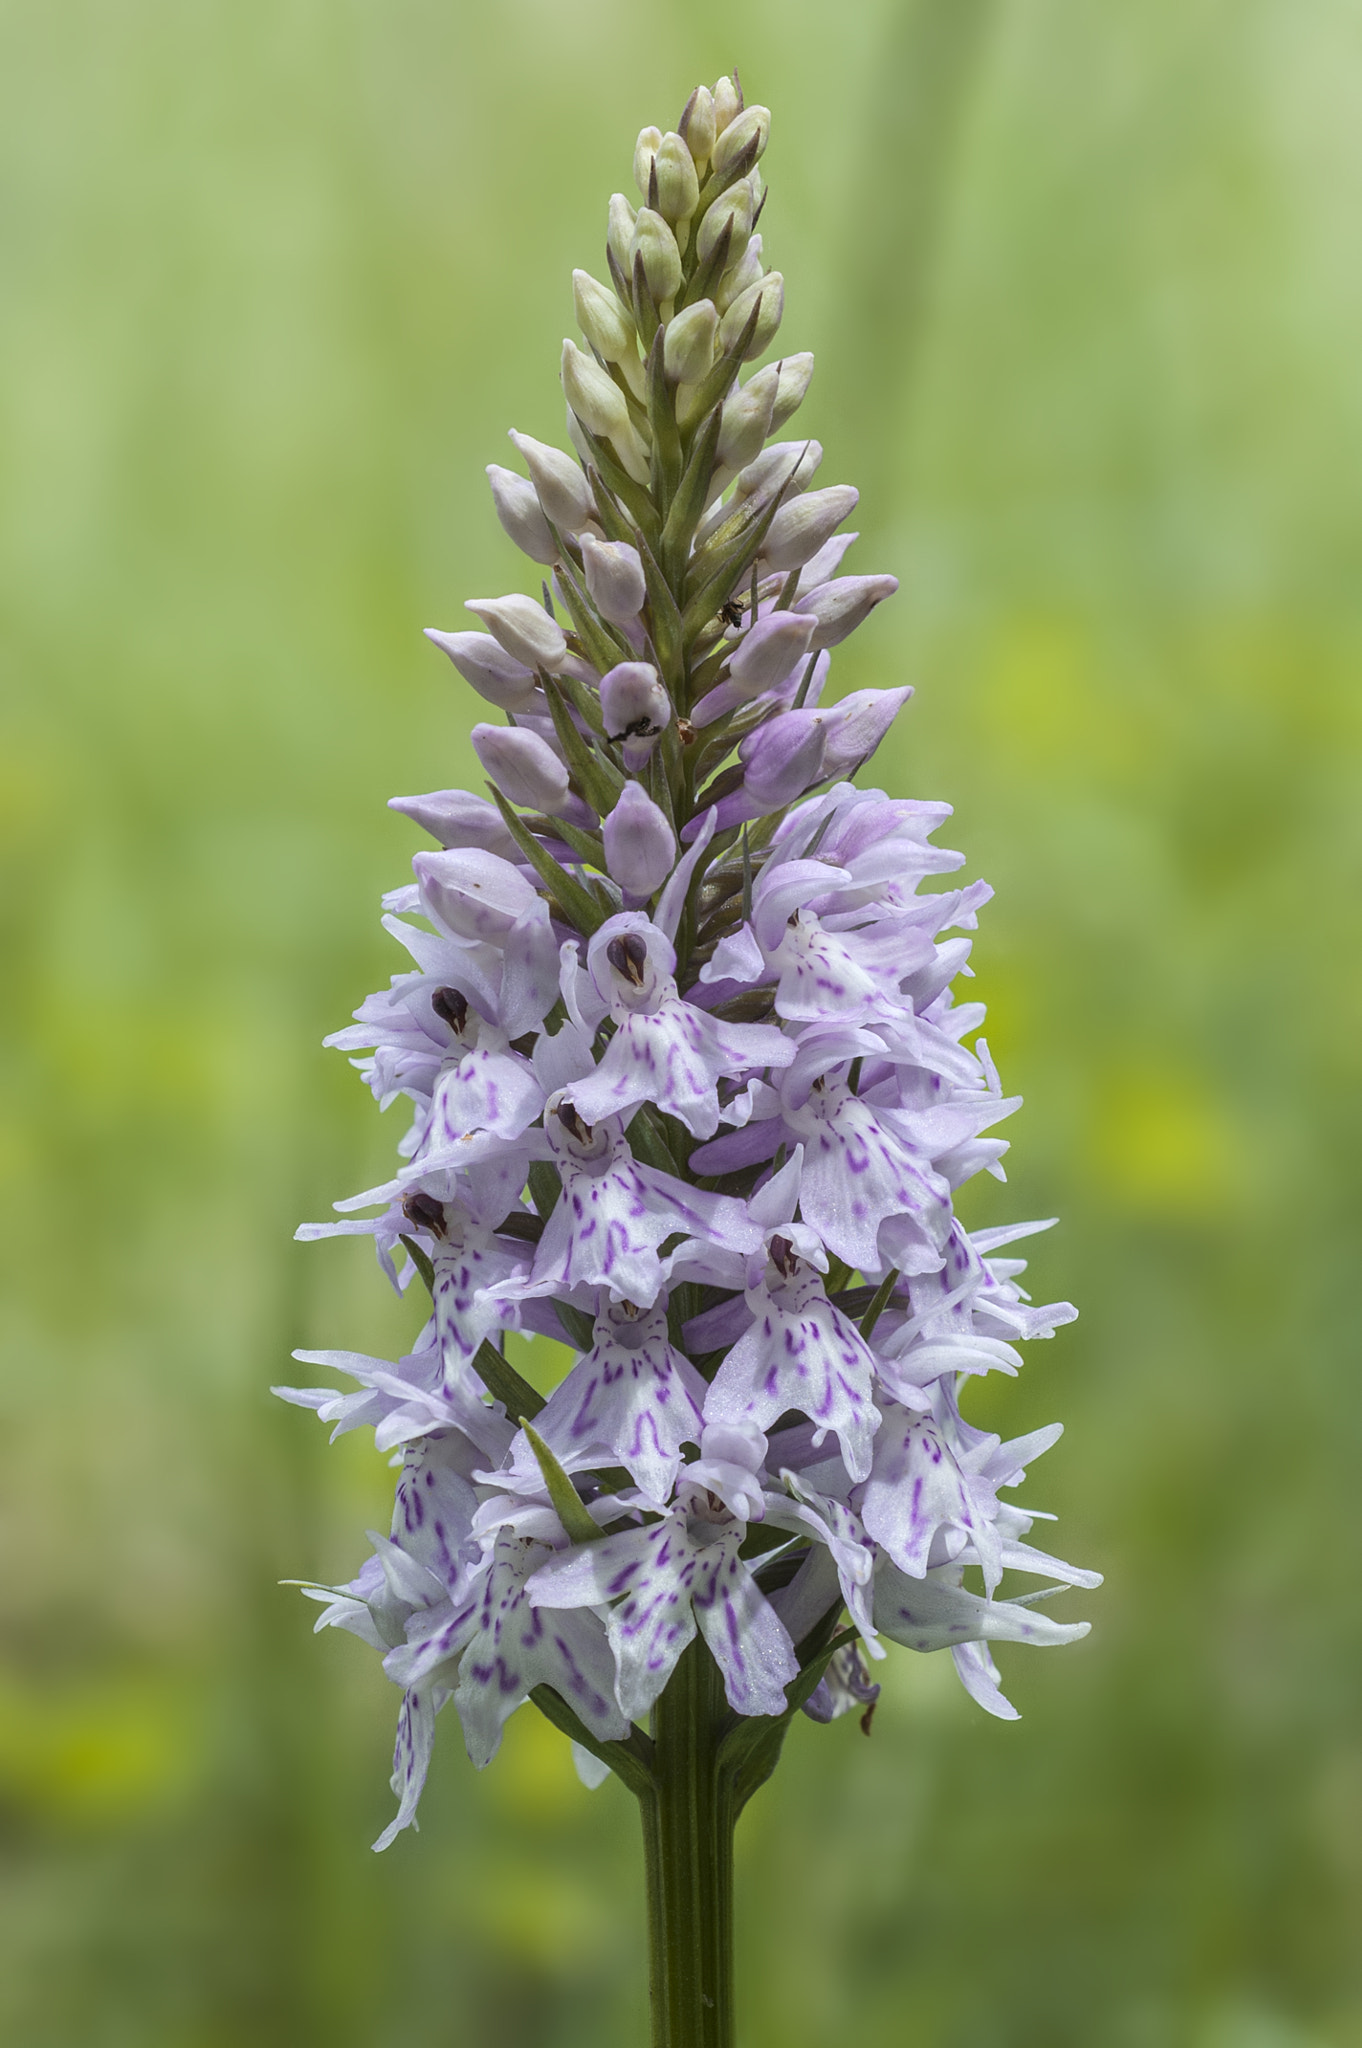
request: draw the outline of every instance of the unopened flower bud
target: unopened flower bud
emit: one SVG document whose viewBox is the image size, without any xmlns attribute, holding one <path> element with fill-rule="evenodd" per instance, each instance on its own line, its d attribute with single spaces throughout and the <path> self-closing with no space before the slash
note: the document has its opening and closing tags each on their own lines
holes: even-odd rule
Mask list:
<svg viewBox="0 0 1362 2048">
<path fill-rule="evenodd" d="M 720 137 L 742 110 L 743 104 L 742 94 L 731 77 L 726 75 L 718 80 L 713 90 L 713 102 L 716 138 Z"/>
<path fill-rule="evenodd" d="M 515 712 L 527 710 L 534 702 L 537 690 L 537 679 L 532 667 L 515 658 L 491 634 L 470 632 L 447 633 L 434 629 L 425 629 L 427 637 L 448 656 L 462 677 L 484 698 L 504 710 Z"/>
<path fill-rule="evenodd" d="M 728 351 L 736 346 L 754 310 L 757 314 L 755 329 L 743 352 L 743 359 L 750 361 L 762 354 L 773 339 L 783 315 L 784 293 L 783 275 L 778 271 L 772 271 L 733 301 L 720 321 L 719 340 L 721 350 Z"/>
<path fill-rule="evenodd" d="M 721 174 L 727 171 L 755 140 L 757 161 L 765 150 L 769 137 L 771 116 L 768 108 L 753 104 L 728 123 L 717 138 L 712 154 L 712 169 Z"/>
<path fill-rule="evenodd" d="M 471 741 L 487 775 L 508 800 L 552 815 L 575 808 L 566 767 L 547 741 L 530 730 L 479 723 L 472 728 Z"/>
<path fill-rule="evenodd" d="M 649 197 L 651 167 L 663 141 L 662 131 L 655 126 L 648 126 L 641 130 L 636 141 L 633 159 L 633 172 L 635 183 L 646 204 Z"/>
<path fill-rule="evenodd" d="M 436 853 L 417 853 L 412 864 L 426 909 L 449 931 L 465 939 L 497 942 L 502 939 L 515 923 L 539 901 L 536 889 L 511 863 L 483 850 L 463 848 Z"/>
<path fill-rule="evenodd" d="M 818 622 L 812 646 L 819 650 L 836 646 L 853 632 L 877 605 L 898 590 L 898 580 L 889 574 L 836 578 L 816 588 L 797 601 L 794 609 L 801 614 L 814 616 Z"/>
<path fill-rule="evenodd" d="M 645 278 L 652 298 L 660 305 L 673 299 L 680 287 L 682 276 L 681 257 L 674 234 L 660 212 L 645 207 L 638 210 L 631 246 L 630 275 L 635 256 L 641 256 Z"/>
<path fill-rule="evenodd" d="M 629 277 L 632 265 L 631 246 L 635 220 L 635 210 L 623 194 L 615 193 L 610 200 L 608 217 L 607 244 L 625 278 Z"/>
<path fill-rule="evenodd" d="M 541 564 L 550 564 L 556 561 L 558 552 L 533 484 L 509 469 L 493 464 L 486 467 L 498 518 L 505 532 L 519 549 Z"/>
<path fill-rule="evenodd" d="M 682 384 L 699 384 L 713 366 L 718 322 L 717 308 L 709 299 L 702 299 L 683 309 L 667 324 L 664 340 L 664 371 L 669 382 Z"/>
<path fill-rule="evenodd" d="M 664 135 L 656 152 L 657 200 L 658 209 L 669 222 L 674 224 L 687 219 L 694 213 L 698 200 L 699 184 L 694 162 L 685 141 L 679 134 L 673 132 Z"/>
<path fill-rule="evenodd" d="M 754 232 L 741 259 L 724 271 L 716 290 L 716 303 L 721 313 L 725 312 L 740 295 L 764 276 L 762 257 L 763 237 Z"/>
<path fill-rule="evenodd" d="M 804 351 L 785 357 L 756 373 L 749 383 L 749 388 L 765 380 L 770 383 L 773 393 L 772 432 L 779 431 L 798 408 L 807 392 L 813 374 L 814 358 L 812 352 Z"/>
<path fill-rule="evenodd" d="M 823 771 L 826 776 L 847 777 L 855 773 L 873 754 L 901 709 L 913 693 L 910 685 L 892 689 L 857 691 L 843 699 L 827 713 L 827 728 Z"/>
<path fill-rule="evenodd" d="M 624 625 L 636 618 L 646 598 L 646 583 L 638 551 L 630 544 L 599 541 L 584 533 L 581 541 L 586 584 L 593 602 L 603 618 L 613 624 Z"/>
<path fill-rule="evenodd" d="M 600 703 L 607 738 L 614 742 L 630 738 L 643 739 L 655 737 L 668 724 L 671 714 L 670 698 L 655 668 L 645 662 L 624 662 L 606 672 L 600 683 Z"/>
<path fill-rule="evenodd" d="M 711 157 L 716 137 L 715 104 L 713 95 L 707 87 L 701 85 L 693 92 L 679 123 L 679 129 L 697 166 L 706 164 Z"/>
<path fill-rule="evenodd" d="M 807 488 L 822 459 L 823 451 L 820 442 L 812 440 L 806 442 L 791 441 L 772 446 L 745 467 L 735 481 L 734 504 L 746 498 L 766 496 L 784 490 L 786 497 Z M 761 383 L 764 372 L 752 379 L 746 389 L 750 391 Z"/>
<path fill-rule="evenodd" d="M 719 466 L 730 471 L 740 469 L 752 462 L 760 452 L 770 428 L 771 412 L 771 394 L 769 390 L 756 391 L 750 385 L 737 387 L 723 404 L 717 452 Z"/>
<path fill-rule="evenodd" d="M 589 484 L 579 465 L 561 450 L 511 429 L 509 437 L 526 464 L 545 515 L 560 531 L 577 532 L 595 515 L 596 508 Z"/>
<path fill-rule="evenodd" d="M 711 254 L 726 224 L 731 223 L 731 234 L 728 251 L 728 262 L 730 266 L 740 260 L 748 245 L 753 229 L 754 201 L 751 183 L 745 179 L 737 182 L 722 193 L 708 208 L 698 230 L 696 245 L 699 260 L 704 261 Z"/>
<path fill-rule="evenodd" d="M 603 822 L 602 833 L 608 872 L 621 888 L 640 900 L 652 895 L 668 877 L 675 863 L 677 848 L 672 829 L 661 809 L 649 798 L 639 783 L 630 781 L 625 784 L 615 808 Z"/>
<path fill-rule="evenodd" d="M 817 621 L 791 612 L 773 612 L 760 619 L 748 631 L 729 660 L 729 681 L 746 696 L 755 696 L 783 682 L 797 663 L 807 653 Z"/>
<path fill-rule="evenodd" d="M 578 323 L 586 339 L 602 358 L 610 362 L 625 362 L 631 356 L 637 359 L 637 336 L 633 320 L 623 307 L 615 293 L 582 269 L 575 269 L 573 273 L 574 305 Z"/>
<path fill-rule="evenodd" d="M 489 851 L 514 862 L 522 858 L 496 806 L 488 800 L 460 789 L 390 799 L 387 807 L 409 818 L 447 848 L 475 848 Z"/>
<path fill-rule="evenodd" d="M 833 486 L 803 494 L 791 502 L 782 504 L 775 514 L 761 549 L 762 559 L 772 570 L 785 571 L 801 567 L 815 555 L 858 502 L 859 492 L 853 486 Z"/>
<path fill-rule="evenodd" d="M 764 810 L 774 810 L 794 801 L 820 777 L 825 749 L 826 712 L 793 709 L 770 718 L 746 738 L 739 747 L 739 757 L 745 768 L 744 788 Z"/>
<path fill-rule="evenodd" d="M 565 338 L 561 361 L 561 380 L 570 407 L 590 433 L 609 439 L 626 469 L 639 483 L 648 481 L 649 467 L 646 454 L 630 419 L 624 395 L 604 370 Z"/>
<path fill-rule="evenodd" d="M 538 601 L 524 594 L 513 594 L 498 599 L 466 601 L 466 607 L 480 617 L 501 647 L 515 659 L 534 669 L 543 668 L 552 672 L 559 669 L 566 653 L 566 640 L 563 631 Z"/>
</svg>

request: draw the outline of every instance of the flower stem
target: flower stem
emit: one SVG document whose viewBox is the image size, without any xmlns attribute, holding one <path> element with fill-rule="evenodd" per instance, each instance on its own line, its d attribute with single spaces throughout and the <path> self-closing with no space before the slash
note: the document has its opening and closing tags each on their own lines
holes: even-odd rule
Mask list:
<svg viewBox="0 0 1362 2048">
<path fill-rule="evenodd" d="M 703 1640 L 697 1637 L 684 1654 L 653 1712 L 653 1789 L 641 1799 L 646 1865 L 653 2048 L 732 2048 L 733 2038 L 733 1837 L 736 1818 L 732 1790 L 719 1766 L 719 1748 L 728 1715 L 721 1676 Z"/>
</svg>

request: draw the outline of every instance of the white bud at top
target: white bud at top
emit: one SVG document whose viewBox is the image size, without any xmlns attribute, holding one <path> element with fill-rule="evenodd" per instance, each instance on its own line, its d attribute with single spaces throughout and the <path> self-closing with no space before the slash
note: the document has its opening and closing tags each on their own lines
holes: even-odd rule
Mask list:
<svg viewBox="0 0 1362 2048">
<path fill-rule="evenodd" d="M 671 714 L 670 698 L 655 668 L 644 662 L 624 662 L 609 670 L 601 680 L 600 701 L 607 739 L 613 742 L 628 738 L 646 739 L 656 736 L 669 722 Z"/>
<path fill-rule="evenodd" d="M 556 561 L 558 552 L 533 484 L 509 469 L 493 464 L 486 467 L 498 518 L 503 528 L 515 545 L 537 562 L 548 565 Z"/>
<path fill-rule="evenodd" d="M 607 233 L 608 246 L 625 277 L 630 277 L 632 263 L 631 246 L 635 219 L 635 210 L 623 194 L 615 193 L 610 200 Z"/>
<path fill-rule="evenodd" d="M 760 280 L 764 273 L 762 262 L 762 235 L 754 233 L 742 257 L 724 271 L 716 291 L 716 302 L 721 312 L 725 311 L 741 293 Z"/>
<path fill-rule="evenodd" d="M 633 319 L 625 310 L 616 294 L 582 269 L 574 269 L 573 274 L 574 304 L 578 323 L 587 341 L 606 361 L 620 362 L 637 353 L 637 337 Z"/>
<path fill-rule="evenodd" d="M 713 95 L 707 86 L 699 86 L 693 93 L 682 118 L 681 130 L 696 166 L 706 164 L 711 156 L 716 136 L 715 104 Z"/>
<path fill-rule="evenodd" d="M 428 628 L 425 635 L 449 657 L 460 674 L 480 695 L 503 710 L 521 712 L 529 709 L 538 694 L 537 678 L 532 667 L 513 657 L 491 634 L 470 632 L 448 633 Z"/>
<path fill-rule="evenodd" d="M 746 250 L 753 229 L 754 199 L 751 183 L 744 178 L 728 188 L 711 204 L 699 226 L 696 243 L 698 257 L 702 262 L 711 254 L 725 226 L 731 222 L 731 234 L 728 253 L 729 266 L 739 261 Z"/>
<path fill-rule="evenodd" d="M 786 357 L 756 373 L 749 383 L 749 389 L 754 385 L 769 383 L 773 393 L 771 432 L 779 431 L 798 408 L 807 392 L 814 368 L 813 352 L 804 351 Z"/>
<path fill-rule="evenodd" d="M 614 624 L 625 625 L 638 616 L 646 597 L 646 583 L 638 551 L 629 544 L 599 541 L 584 533 L 581 541 L 586 584 L 593 602 L 603 618 Z"/>
<path fill-rule="evenodd" d="M 561 450 L 511 429 L 509 438 L 527 464 L 541 505 L 546 516 L 560 531 L 575 532 L 595 516 L 596 508 L 589 484 L 579 465 Z"/>
<path fill-rule="evenodd" d="M 717 138 L 712 154 L 712 168 L 722 175 L 755 140 L 757 160 L 765 150 L 769 136 L 771 118 L 769 109 L 753 104 L 734 118 Z"/>
<path fill-rule="evenodd" d="M 807 489 L 823 457 L 822 445 L 814 439 L 806 442 L 792 441 L 774 445 L 745 467 L 735 481 L 734 504 L 748 497 L 772 494 L 786 487 L 786 494 Z M 746 388 L 750 391 L 760 381 L 760 377 L 754 377 Z"/>
<path fill-rule="evenodd" d="M 718 80 L 713 90 L 713 102 L 716 138 L 724 132 L 741 111 L 743 104 L 741 93 L 730 76 L 725 75 Z"/>
<path fill-rule="evenodd" d="M 474 725 L 470 738 L 479 759 L 494 784 L 509 801 L 554 815 L 579 808 L 570 790 L 567 768 L 545 739 L 530 730 L 485 724 Z"/>
<path fill-rule="evenodd" d="M 801 567 L 815 556 L 858 502 L 859 494 L 855 487 L 843 485 L 809 492 L 778 508 L 762 544 L 762 559 L 772 569 L 785 572 Z"/>
<path fill-rule="evenodd" d="M 703 298 L 684 308 L 667 325 L 664 340 L 664 371 L 668 382 L 683 384 L 699 384 L 713 366 L 718 322 L 717 307 L 709 300 Z"/>
<path fill-rule="evenodd" d="M 753 360 L 764 352 L 778 329 L 783 314 L 784 294 L 783 274 L 778 271 L 771 271 L 732 302 L 719 325 L 719 347 L 726 352 L 736 346 L 755 309 L 757 314 L 755 329 L 743 352 L 743 360 Z"/>
<path fill-rule="evenodd" d="M 800 658 L 808 651 L 817 623 L 815 619 L 790 612 L 771 612 L 747 630 L 729 661 L 729 682 L 745 696 L 755 696 L 784 681 Z"/>
<path fill-rule="evenodd" d="M 524 594 L 514 594 L 496 599 L 466 601 L 466 607 L 482 620 L 501 647 L 515 659 L 532 669 L 543 668 L 552 672 L 559 670 L 567 651 L 564 632 L 538 601 Z"/>
<path fill-rule="evenodd" d="M 663 132 L 655 126 L 647 126 L 641 130 L 636 141 L 633 159 L 633 173 L 635 183 L 645 203 L 649 199 L 651 166 L 663 142 Z"/>
<path fill-rule="evenodd" d="M 752 463 L 760 452 L 770 428 L 772 393 L 768 390 L 756 390 L 750 385 L 735 388 L 723 405 L 717 449 L 717 462 L 720 467 L 731 472 Z"/>
<path fill-rule="evenodd" d="M 640 900 L 652 895 L 670 875 L 676 859 L 676 840 L 666 817 L 635 780 L 626 782 L 615 808 L 603 822 L 602 834 L 608 872 L 622 888 Z"/>
<path fill-rule="evenodd" d="M 682 274 L 681 256 L 674 234 L 660 212 L 645 207 L 638 210 L 631 246 L 630 276 L 635 256 L 641 256 L 645 278 L 652 298 L 660 305 L 673 299 L 681 284 Z"/>
<path fill-rule="evenodd" d="M 698 200 L 699 184 L 694 162 L 685 141 L 676 132 L 669 132 L 662 139 L 656 154 L 656 166 L 658 193 L 657 208 L 672 225 L 688 219 L 695 210 Z"/>
<path fill-rule="evenodd" d="M 649 475 L 649 461 L 630 419 L 624 395 L 603 369 L 566 338 L 561 357 L 561 379 L 570 409 L 593 435 L 610 439 L 621 462 L 636 481 L 647 483 Z"/>
</svg>

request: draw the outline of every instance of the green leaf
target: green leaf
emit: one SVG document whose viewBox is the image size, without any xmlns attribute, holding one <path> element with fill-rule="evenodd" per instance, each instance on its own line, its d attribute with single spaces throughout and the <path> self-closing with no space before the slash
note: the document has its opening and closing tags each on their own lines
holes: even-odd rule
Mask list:
<svg viewBox="0 0 1362 2048">
<path fill-rule="evenodd" d="M 568 921 L 585 936 L 592 934 L 604 920 L 605 913 L 581 883 L 567 873 L 539 842 L 493 784 L 489 783 L 489 788 L 514 839 L 555 899 Z"/>
<path fill-rule="evenodd" d="M 863 1337 L 868 1338 L 888 1303 L 899 1275 L 899 1269 L 891 1267 L 875 1291 L 860 1322 L 860 1329 Z"/>
<path fill-rule="evenodd" d="M 680 480 L 683 462 L 681 441 L 676 418 L 674 393 L 665 376 L 663 357 L 664 331 L 659 327 L 648 356 L 645 387 L 652 444 L 651 476 L 653 493 L 660 505 L 668 504 Z"/>
<path fill-rule="evenodd" d="M 587 658 L 596 669 L 603 673 L 621 661 L 633 657 L 628 644 L 599 617 L 568 556 L 561 552 L 556 572 L 561 593 Z"/>
<path fill-rule="evenodd" d="M 577 420 L 579 431 L 590 452 L 594 465 L 613 495 L 628 512 L 641 532 L 655 542 L 660 530 L 657 511 L 646 489 L 632 478 L 617 460 L 608 445 Z"/>
<path fill-rule="evenodd" d="M 555 1299 L 553 1305 L 559 1320 L 570 1343 L 580 1352 L 588 1352 L 593 1348 L 595 1340 L 593 1319 L 588 1313 L 569 1304 Z"/>
<path fill-rule="evenodd" d="M 531 1689 L 529 1697 L 541 1713 L 558 1729 L 608 1766 L 637 1797 L 645 1798 L 656 1790 L 651 1765 L 653 1750 L 651 1739 L 636 1727 L 624 1741 L 601 1741 L 591 1733 L 557 1692 L 545 1683 Z"/>
<path fill-rule="evenodd" d="M 555 680 L 546 677 L 543 685 L 554 723 L 555 731 L 571 773 L 586 800 L 599 815 L 604 817 L 612 811 L 624 786 L 625 778 L 579 731 L 572 719 L 565 699 Z"/>
<path fill-rule="evenodd" d="M 605 872 L 604 850 L 599 836 L 582 830 L 559 818 L 533 812 L 526 821 L 529 828 L 537 837 L 558 838 L 574 852 L 584 864 Z"/>
<path fill-rule="evenodd" d="M 516 1425 L 525 1424 L 528 1417 L 538 1414 L 545 1404 L 544 1399 L 515 1369 L 491 1343 L 484 1340 L 474 1357 L 472 1367 L 494 1397 L 504 1405 L 509 1420 Z"/>
<path fill-rule="evenodd" d="M 605 1533 L 592 1518 L 571 1480 L 551 1449 L 527 1420 L 522 1425 L 540 1468 L 553 1507 L 573 1545 L 597 1542 Z"/>
<path fill-rule="evenodd" d="M 540 1219 L 547 1222 L 561 1192 L 561 1181 L 557 1170 L 549 1160 L 535 1160 L 530 1162 L 528 1169 L 528 1179 L 531 1195 Z"/>
<path fill-rule="evenodd" d="M 560 674 L 554 678 L 557 685 L 574 709 L 600 737 L 604 738 L 604 723 L 597 692 L 578 678 L 564 674 Z M 614 660 L 632 658 L 632 648 L 627 655 L 613 657 L 610 665 L 614 665 Z"/>
<path fill-rule="evenodd" d="M 730 1783 L 737 1813 L 774 1771 L 793 1716 L 811 1696 L 823 1676 L 829 1661 L 838 1649 L 859 1638 L 856 1629 L 848 1628 L 817 1649 L 802 1666 L 799 1675 L 786 1688 L 787 1711 L 779 1717 L 742 1717 L 724 1738 L 719 1751 L 719 1768 Z M 813 1634 L 821 1634 L 834 1623 L 841 1603 Z"/>
<path fill-rule="evenodd" d="M 682 620 L 683 645 L 689 648 L 704 627 L 714 619 L 757 555 L 781 501 L 781 494 L 776 494 L 759 518 L 724 551 L 699 588 L 686 604 Z"/>
<path fill-rule="evenodd" d="M 675 301 L 675 311 L 705 298 L 713 298 L 718 281 L 727 267 L 732 238 L 732 220 L 726 222 L 709 254 L 697 267 L 689 279 L 684 281 Z M 697 234 L 702 216 L 697 212 L 692 221 L 692 232 Z"/>
<path fill-rule="evenodd" d="M 596 503 L 599 520 L 608 540 L 637 546 L 638 530 L 628 517 L 597 469 L 591 466 L 586 473 Z"/>
<path fill-rule="evenodd" d="M 737 378 L 755 331 L 760 312 L 759 298 L 734 344 L 715 363 L 697 388 L 695 397 L 691 402 L 700 416 L 721 407 Z"/>
<path fill-rule="evenodd" d="M 720 411 L 716 408 L 704 422 L 694 439 L 688 460 L 667 515 L 659 544 L 662 565 L 668 575 L 678 579 L 687 562 L 693 537 L 703 515 L 711 484 L 721 425 Z"/>
<path fill-rule="evenodd" d="M 431 1260 L 421 1247 L 409 1235 L 401 1234 L 400 1239 L 419 1275 L 433 1299 L 434 1291 L 434 1269 Z"/>
</svg>

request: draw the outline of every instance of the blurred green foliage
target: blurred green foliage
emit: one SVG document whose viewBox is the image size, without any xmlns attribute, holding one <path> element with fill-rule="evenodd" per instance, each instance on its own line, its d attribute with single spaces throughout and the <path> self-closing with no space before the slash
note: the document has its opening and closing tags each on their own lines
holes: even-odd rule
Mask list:
<svg viewBox="0 0 1362 2048">
<path fill-rule="evenodd" d="M 987 1187 L 974 1215 L 1062 1214 L 1034 1260 L 1037 1288 L 1079 1300 L 1083 1319 L 973 1410 L 1007 1429 L 1066 1419 L 1028 1497 L 1061 1513 L 1060 1549 L 1110 1573 L 1079 1649 L 1005 1660 L 1021 1726 L 987 1722 L 937 1659 L 895 1658 L 872 1736 L 803 1724 L 741 1833 L 743 2039 L 752 2048 L 857 2040 L 935 2048 L 1352 2048 L 1362 2042 L 1362 1741 L 1354 1276 L 1358 1222 L 1359 866 L 1362 16 L 1342 0 L 1157 0 L 1087 9 L 1055 0 L 696 0 L 668 7 L 538 0 L 6 0 L 0 10 L 4 707 L 0 712 L 5 1004 L 0 1114 L 5 1284 L 0 1722 L 0 2037 L 22 2048 L 370 2048 L 399 2041 L 622 2048 L 644 2034 L 640 1864 L 627 1794 L 579 1788 L 561 1740 L 526 1710 L 483 1778 L 445 1725 L 420 1833 L 375 1860 L 396 1696 L 358 1643 L 306 1633 L 310 1610 L 278 1578 L 351 1572 L 391 1484 L 380 1459 L 267 1398 L 295 1342 L 397 1345 L 411 1324 L 357 1245 L 292 1246 L 294 1222 L 380 1175 L 395 1135 L 320 1037 L 395 966 L 373 911 L 414 844 L 383 799 L 469 778 L 471 702 L 418 632 L 520 575 L 481 478 L 509 426 L 561 436 L 555 362 L 573 263 L 599 264 L 607 194 L 627 182 L 633 134 L 734 61 L 774 112 L 768 247 L 788 278 L 787 344 L 820 354 L 805 421 L 863 493 L 857 567 L 896 570 L 905 588 L 840 661 L 843 688 L 910 677 L 920 693 L 877 766 L 889 788 L 954 800 L 953 842 L 999 887 L 974 956 L 1005 1081 L 1027 1093 L 1009 1188 Z"/>
</svg>

